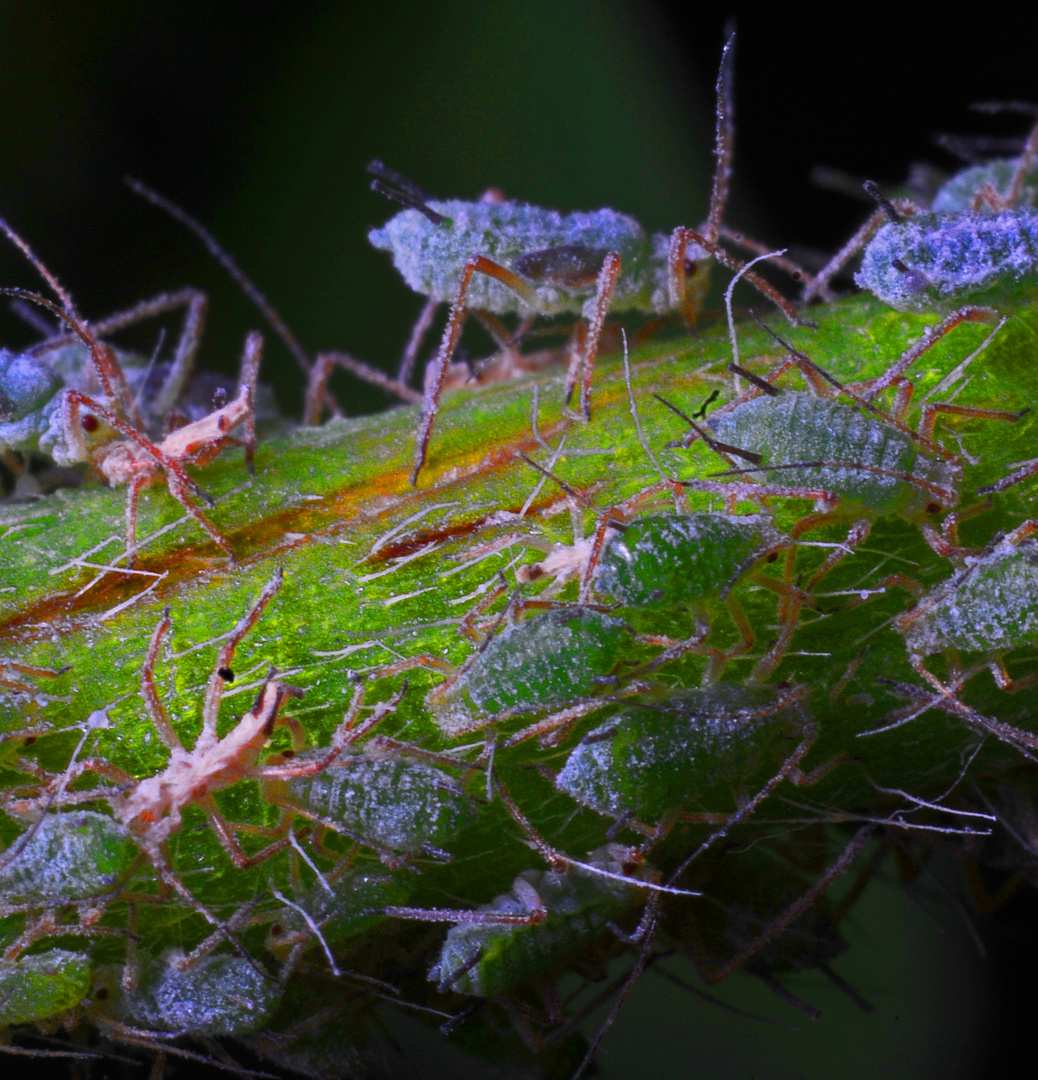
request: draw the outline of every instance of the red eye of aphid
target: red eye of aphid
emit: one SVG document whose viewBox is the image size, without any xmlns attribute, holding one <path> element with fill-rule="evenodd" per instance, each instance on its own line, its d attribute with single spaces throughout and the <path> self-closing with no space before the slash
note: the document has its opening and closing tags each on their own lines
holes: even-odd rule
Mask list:
<svg viewBox="0 0 1038 1080">
<path fill-rule="evenodd" d="M 96 417 L 88 414 L 81 417 L 81 427 L 88 433 L 93 433 L 97 431 L 100 425 Z"/>
<path fill-rule="evenodd" d="M 930 502 L 926 507 L 926 513 L 931 514 L 936 514 L 940 512 L 942 508 L 941 504 L 934 502 Z"/>
</svg>

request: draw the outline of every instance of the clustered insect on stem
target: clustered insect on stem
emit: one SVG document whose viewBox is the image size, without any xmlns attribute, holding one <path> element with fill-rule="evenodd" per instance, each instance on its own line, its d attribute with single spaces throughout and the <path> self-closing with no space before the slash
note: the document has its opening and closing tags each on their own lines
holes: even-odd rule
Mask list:
<svg viewBox="0 0 1038 1080">
<path fill-rule="evenodd" d="M 992 285 L 1034 277 L 1034 128 L 1019 159 L 956 177 L 927 209 L 886 198 L 854 242 L 866 246 L 859 282 L 892 305 L 944 314 L 873 376 L 845 382 L 768 327 L 742 355 L 728 289 L 731 359 L 708 397 L 689 404 L 681 381 L 639 402 L 665 419 L 646 437 L 624 345 L 633 450 L 643 449 L 656 477 L 624 491 L 603 469 L 591 482 L 551 445 L 547 465 L 522 455 L 553 493 L 541 514 L 488 514 L 458 546 L 464 559 L 519 552 L 464 597 L 452 652 L 376 641 L 388 658 L 352 671 L 342 719 L 317 737 L 324 718 L 301 629 L 276 614 L 297 602 L 294 563 L 251 587 L 243 616 L 222 621 L 212 663 L 203 692 L 173 692 L 188 653 L 169 655 L 185 602 L 171 598 L 138 658 L 138 693 L 108 705 L 82 724 L 78 744 L 56 767 L 62 734 L 39 716 L 81 671 L 0 658 L 0 693 L 28 717 L 0 746 L 18 779 L 1 790 L 0 807 L 21 829 L 0 857 L 0 920 L 11 920 L 0 960 L 0 1027 L 49 1030 L 84 1019 L 120 1041 L 201 1059 L 171 1039 L 247 1036 L 278 1020 L 287 987 L 350 986 L 349 999 L 277 1032 L 287 1046 L 400 992 L 367 956 L 365 933 L 391 934 L 401 980 L 416 987 L 412 932 L 423 923 L 452 925 L 421 945 L 434 959 L 423 1009 L 439 1009 L 450 1027 L 477 1021 L 473 1002 L 538 1058 L 572 1035 L 582 1009 L 564 1010 L 555 993 L 562 965 L 591 953 L 631 955 L 607 1024 L 664 942 L 690 955 L 707 983 L 749 970 L 785 993 L 776 975 L 798 965 L 831 970 L 839 924 L 806 935 L 807 919 L 825 920 L 825 893 L 876 838 L 930 829 L 958 842 L 970 837 L 974 811 L 946 793 L 928 802 L 889 788 L 909 806 L 857 823 L 834 856 L 829 850 L 845 818 L 825 806 L 834 785 L 872 781 L 866 738 L 860 754 L 829 748 L 836 715 L 901 699 L 870 737 L 931 713 L 1017 757 L 1034 758 L 1038 739 L 1024 721 L 978 704 L 978 684 L 991 674 L 996 702 L 1038 683 L 1023 649 L 1038 644 L 1037 518 L 983 538 L 995 500 L 1038 474 L 1037 458 L 977 487 L 962 439 L 993 429 L 1018 442 L 1031 424 L 1027 402 L 1013 401 L 914 400 L 923 360 L 957 348 L 974 323 L 994 328 L 971 364 L 1004 328 Z M 570 344 L 565 397 L 580 396 L 571 427 L 589 422 L 595 360 L 610 312 L 698 315 L 713 259 L 750 281 L 800 327 L 802 314 L 753 272 L 719 247 L 732 160 L 732 37 L 727 38 L 717 83 L 717 170 L 706 224 L 650 238 L 632 219 L 610 210 L 565 215 L 502 199 L 439 201 L 377 162 L 374 187 L 407 207 L 371 236 L 427 301 L 394 380 L 339 352 L 309 357 L 263 295 L 200 224 L 139 183 L 134 189 L 190 226 L 243 287 L 307 373 L 306 423 L 335 408 L 327 380 L 336 365 L 414 402 L 408 382 L 438 305 L 451 305 L 440 346 L 427 371 L 411 483 L 425 470 L 442 393 L 471 377 L 453 360 L 467 314 L 479 316 L 503 346 L 502 378 L 540 365 L 518 350 L 534 316 L 568 313 L 579 319 Z M 5 290 L 56 316 L 62 329 L 23 353 L 0 352 L 0 449 L 86 464 L 113 486 L 127 486 L 126 561 L 136 560 L 139 493 L 158 480 L 226 557 L 212 573 L 249 575 L 244 548 L 186 469 L 213 461 L 241 429 L 251 475 L 261 335 L 247 336 L 237 394 L 177 427 L 206 308 L 203 294 L 184 289 L 91 325 L 25 242 L 0 221 L 58 298 Z M 782 829 L 796 787 L 805 823 L 831 827 L 812 870 L 761 900 L 735 870 Z M 185 307 L 185 329 L 161 378 L 105 340 L 129 322 Z M 829 621 L 842 633 L 859 615 L 869 627 L 845 670 L 822 673 L 801 662 Z M 141 716 L 168 756 L 149 776 L 125 768 L 111 727 Z M 476 902 L 455 895 L 473 851 L 457 839 L 470 828 L 491 836 L 502 865 Z M 921 572 L 875 562 L 869 537 L 899 529 Z M 228 709 L 241 655 L 264 673 L 250 707 Z M 807 287 L 804 300 L 825 291 L 851 245 Z M 966 237 L 976 265 L 953 265 L 949 252 Z M 881 675 L 868 639 L 886 633 Z M 588 1067 L 605 1028 L 598 1030 L 576 1075 Z M 905 820 L 921 803 L 932 815 L 921 825 Z M 568 540 L 549 519 L 568 514 Z M 406 558 L 437 560 L 433 544 Z"/>
</svg>

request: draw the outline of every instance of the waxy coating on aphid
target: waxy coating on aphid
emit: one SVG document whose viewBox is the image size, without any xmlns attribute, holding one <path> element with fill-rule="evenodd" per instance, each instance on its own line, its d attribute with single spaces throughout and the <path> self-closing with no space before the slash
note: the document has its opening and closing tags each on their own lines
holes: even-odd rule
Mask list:
<svg viewBox="0 0 1038 1080">
<path fill-rule="evenodd" d="M 5 853 L 0 853 L 0 913 L 9 905 L 58 905 L 110 893 L 137 855 L 138 849 L 123 826 L 110 817 L 93 810 L 46 813 L 27 843 L 19 851 L 20 839 L 16 839 Z M 17 851 L 14 857 L 8 858 L 13 848 Z"/>
<path fill-rule="evenodd" d="M 512 889 L 476 910 L 520 917 L 530 914 L 530 901 L 536 896 L 546 916 L 543 920 L 502 925 L 460 923 L 450 929 L 436 963 L 428 974 L 442 989 L 479 997 L 494 998 L 560 969 L 570 954 L 578 953 L 592 938 L 612 933 L 608 926 L 646 896 L 635 879 L 630 886 L 621 880 L 625 868 L 609 846 L 591 853 L 584 862 L 613 876 L 604 876 L 577 866 L 565 871 L 525 871 Z"/>
<path fill-rule="evenodd" d="M 588 732 L 570 754 L 554 781 L 556 787 L 582 805 L 614 818 L 629 814 L 649 825 L 656 825 L 664 816 L 702 798 L 720 784 L 746 790 L 768 753 L 804 736 L 806 716 L 799 693 L 736 683 L 718 683 L 706 688 L 681 692 L 654 702 L 627 708 Z"/>
<path fill-rule="evenodd" d="M 87 954 L 61 949 L 53 949 L 20 957 L 16 960 L 0 959 L 0 1027 L 42 1020 L 66 1012 L 79 1004 L 88 993 L 90 985 L 90 962 Z"/>
<path fill-rule="evenodd" d="M 788 543 L 766 515 L 739 516 L 700 512 L 686 515 L 662 515 L 641 517 L 610 532 L 605 542 L 593 578 L 595 590 L 630 607 L 646 609 L 672 608 L 720 597 L 757 558 Z"/>
<path fill-rule="evenodd" d="M 288 801 L 360 843 L 391 852 L 413 855 L 439 850 L 471 816 L 471 808 L 452 776 L 424 762 L 409 759 L 405 754 L 378 755 L 374 754 L 357 756 L 314 775 L 291 780 L 288 786 Z M 305 757 L 294 760 L 305 762 Z"/>
<path fill-rule="evenodd" d="M 904 311 L 944 310 L 967 300 L 983 299 L 990 291 L 1012 284 L 1038 278 L 1038 211 L 1027 207 L 1004 210 L 995 214 L 969 211 L 915 216 L 883 225 L 866 248 L 856 282 L 896 309 Z"/>
<path fill-rule="evenodd" d="M 934 215 L 986 209 L 983 205 L 979 207 L 975 206 L 980 190 L 990 185 L 999 193 L 1004 193 L 1014 179 L 1018 166 L 1018 159 L 999 159 L 966 168 L 957 173 L 944 183 L 933 196 L 929 209 Z M 1016 205 L 1021 207 L 1034 206 L 1038 197 L 1038 165 L 1025 176 L 1021 198 Z"/>
<path fill-rule="evenodd" d="M 135 1026 L 155 1031 L 174 1032 L 199 1036 L 221 1036 L 243 1034 L 260 1029 L 272 1019 L 285 989 L 282 984 L 266 975 L 256 964 L 236 955 L 214 954 L 203 957 L 188 967 L 183 966 L 183 953 L 171 949 L 160 958 L 145 965 L 138 986 L 124 994 L 120 1004 L 120 1016 Z"/>
</svg>

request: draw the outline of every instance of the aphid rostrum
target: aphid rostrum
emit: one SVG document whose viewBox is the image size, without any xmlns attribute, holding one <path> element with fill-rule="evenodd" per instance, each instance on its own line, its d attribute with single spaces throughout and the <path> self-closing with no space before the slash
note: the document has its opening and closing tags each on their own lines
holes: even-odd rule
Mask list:
<svg viewBox="0 0 1038 1080">
<path fill-rule="evenodd" d="M 594 362 L 607 311 L 634 310 L 657 314 L 677 312 L 691 325 L 706 293 L 710 261 L 715 258 L 736 269 L 742 265 L 717 246 L 730 179 L 734 132 L 731 119 L 733 34 L 725 42 L 717 84 L 717 162 L 709 214 L 700 232 L 683 227 L 651 236 L 631 217 L 609 210 L 566 214 L 492 197 L 478 202 L 432 200 L 414 184 L 374 162 L 375 188 L 408 207 L 368 236 L 374 246 L 391 252 L 396 266 L 412 289 L 430 298 L 419 325 L 427 325 L 436 304 L 450 302 L 451 311 L 436 358 L 427 373 L 412 483 L 416 483 L 425 462 L 439 403 L 467 310 L 475 309 L 494 314 L 544 315 L 571 312 L 587 319 L 573 349 L 567 375 L 567 401 L 580 385 L 580 413 L 589 418 Z M 779 305 L 794 324 L 800 321 L 791 305 L 752 272 L 747 279 Z M 413 336 L 404 364 L 408 363 L 419 346 Z"/>
</svg>

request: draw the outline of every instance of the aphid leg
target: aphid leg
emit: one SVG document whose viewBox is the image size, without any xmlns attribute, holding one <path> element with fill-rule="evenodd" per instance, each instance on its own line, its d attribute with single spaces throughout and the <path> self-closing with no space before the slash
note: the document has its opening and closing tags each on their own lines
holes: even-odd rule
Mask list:
<svg viewBox="0 0 1038 1080">
<path fill-rule="evenodd" d="M 847 387 L 848 391 L 861 395 L 864 400 L 869 401 L 886 388 L 901 382 L 905 372 L 923 355 L 953 329 L 964 322 L 993 324 L 999 321 L 999 313 L 993 308 L 982 306 L 964 306 L 948 315 L 935 327 L 928 328 L 916 343 L 908 348 L 882 375 L 860 384 L 852 384 Z M 909 404 L 907 400 L 901 404 L 901 411 L 893 411 L 890 416 L 897 420 L 903 420 Z M 932 419 L 927 430 L 920 430 L 921 436 L 932 442 Z"/>
<path fill-rule="evenodd" d="M 34 688 L 27 684 L 16 680 L 13 675 L 30 676 L 36 678 L 57 678 L 71 669 L 70 664 L 56 670 L 34 666 L 11 660 L 2 660 L 0 664 L 0 687 L 22 693 L 34 693 Z"/>
<path fill-rule="evenodd" d="M 556 712 L 522 729 L 506 739 L 502 746 L 508 748 L 535 736 L 541 740 L 540 746 L 556 746 L 567 738 L 576 720 L 603 705 L 603 701 L 595 698 Z"/>
<path fill-rule="evenodd" d="M 440 302 L 430 298 L 425 303 L 413 328 L 401 359 L 397 374 L 397 383 L 407 387 L 410 383 L 421 346 L 434 318 Z"/>
<path fill-rule="evenodd" d="M 787 928 L 808 910 L 839 876 L 848 870 L 874 833 L 876 826 L 869 824 L 862 827 L 849 842 L 835 861 L 822 874 L 813 885 L 782 913 L 766 925 L 758 936 L 730 959 L 725 965 L 706 976 L 706 981 L 710 983 L 720 982 L 739 969 L 763 948 L 773 941 Z"/>
<path fill-rule="evenodd" d="M 465 301 L 472 275 L 478 271 L 494 278 L 513 290 L 533 308 L 536 303 L 536 290 L 511 271 L 480 255 L 473 255 L 468 259 L 462 272 L 457 293 L 452 304 L 439 351 L 427 374 L 422 413 L 417 440 L 415 463 L 411 478 L 412 485 L 416 487 L 418 477 L 425 463 L 432 432 L 450 361 L 457 345 L 466 314 Z"/>
<path fill-rule="evenodd" d="M 217 545 L 234 561 L 235 557 L 229 543 L 188 496 L 189 491 L 197 497 L 207 499 L 179 462 L 105 406 L 75 389 L 66 389 L 63 406 L 67 430 L 78 433 L 84 421 L 83 412 L 98 415 L 155 461 L 154 471 L 163 470 L 166 474 L 169 492 Z M 134 489 L 131 483 L 130 501 L 132 505 L 127 512 L 128 527 L 127 550 L 131 566 L 136 554 L 136 501 L 141 487 L 147 485 L 145 480 Z"/>
<path fill-rule="evenodd" d="M 616 252 L 610 252 L 606 255 L 597 278 L 595 294 L 585 305 L 587 324 L 584 346 L 579 352 L 575 351 L 567 371 L 565 399 L 568 405 L 580 375 L 580 412 L 586 420 L 590 419 L 590 396 L 595 362 L 603 325 L 617 280 L 621 271 L 621 258 Z"/>
<path fill-rule="evenodd" d="M 389 377 L 383 372 L 364 363 L 345 353 L 334 351 L 318 355 L 309 377 L 306 399 L 306 410 L 303 423 L 315 424 L 319 422 L 321 408 L 327 397 L 327 383 L 334 365 L 410 404 L 419 404 L 422 400 L 422 394 L 401 382 Z"/>
</svg>

